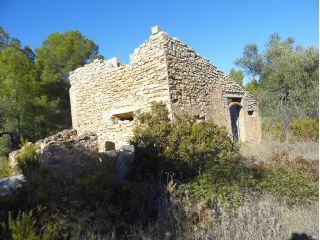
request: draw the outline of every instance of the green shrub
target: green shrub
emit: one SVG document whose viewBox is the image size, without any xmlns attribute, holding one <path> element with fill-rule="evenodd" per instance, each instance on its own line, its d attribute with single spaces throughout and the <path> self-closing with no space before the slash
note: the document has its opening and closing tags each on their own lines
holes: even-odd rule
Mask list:
<svg viewBox="0 0 320 240">
<path fill-rule="evenodd" d="M 193 197 L 209 199 L 222 202 L 237 203 L 246 188 L 254 186 L 256 182 L 255 178 L 260 178 L 253 168 L 252 170 L 244 166 L 243 160 L 240 156 L 238 147 L 231 139 L 225 128 L 219 127 L 211 122 L 199 122 L 187 116 L 179 116 L 174 121 L 170 121 L 164 104 L 153 103 L 151 111 L 143 114 L 138 117 L 138 122 L 134 129 L 134 137 L 132 141 L 136 148 L 137 156 L 136 165 L 132 168 L 135 175 L 145 176 L 153 174 L 166 173 L 174 176 Z M 139 174 L 134 170 L 138 170 Z"/>
<path fill-rule="evenodd" d="M 143 176 L 148 176 L 153 173 L 158 172 L 165 168 L 165 163 L 163 153 L 167 145 L 167 138 L 171 131 L 171 125 L 169 117 L 168 118 L 169 113 L 164 103 L 155 103 L 151 105 L 151 111 L 138 116 L 136 124 L 133 130 L 134 135 L 130 142 L 135 146 L 136 152 L 135 154 L 137 159 L 139 159 L 132 168 L 133 174 Z"/>
<path fill-rule="evenodd" d="M 296 119 L 292 121 L 290 128 L 289 135 L 290 133 L 290 138 L 294 140 L 312 141 L 316 141 L 318 140 L 319 132 L 319 123 L 317 119 L 311 118 L 303 119 L 299 118 L 301 119 Z"/>
<path fill-rule="evenodd" d="M 290 204 L 304 204 L 312 202 L 318 200 L 318 185 L 317 181 L 310 179 L 310 176 L 306 175 L 291 168 L 283 167 L 273 167 L 269 172 L 264 179 L 262 183 L 258 184 L 261 188 L 270 192 L 275 196 L 276 196 L 280 199 L 285 201 Z"/>
<path fill-rule="evenodd" d="M 56 227 L 56 223 L 51 225 L 43 224 L 39 221 L 39 216 L 35 216 L 34 212 L 35 211 L 31 210 L 27 212 L 23 212 L 19 211 L 16 217 L 14 219 L 10 211 L 8 215 L 8 219 L 7 223 L 2 222 L 2 230 L 0 233 L 3 239 L 22 240 L 48 240 L 59 239 L 61 238 L 54 238 L 57 237 L 58 228 Z M 36 210 L 39 211 L 40 207 Z"/>
<path fill-rule="evenodd" d="M 172 129 L 168 137 L 168 145 L 164 152 L 165 157 L 173 164 L 176 171 L 180 176 L 182 178 L 192 177 L 206 170 L 221 164 L 231 163 L 235 158 L 238 152 L 238 148 L 230 138 L 225 128 L 218 127 L 218 126 L 211 122 L 197 122 L 186 117 L 181 117 L 172 123 Z"/>
<path fill-rule="evenodd" d="M 261 190 L 270 192 L 281 200 L 285 201 L 289 204 L 307 204 L 318 200 L 318 161 L 314 160 L 305 159 L 301 157 L 289 160 L 284 152 L 279 154 L 274 154 L 269 164 L 266 164 L 262 166 L 265 170 L 265 174 L 259 183 L 258 186 Z"/>
<path fill-rule="evenodd" d="M 33 144 L 30 142 L 26 142 L 28 143 L 24 143 L 23 148 L 22 146 L 21 152 L 18 153 L 16 157 L 17 164 L 18 168 L 23 174 L 27 174 L 35 169 L 39 168 L 40 164 L 37 152 L 37 147 Z"/>
<path fill-rule="evenodd" d="M 75 182 L 75 187 L 79 192 L 79 196 L 83 202 L 86 202 L 95 204 L 96 202 L 109 204 L 113 196 L 113 192 L 115 183 L 115 173 L 116 163 L 115 159 L 110 159 L 102 161 L 100 168 L 96 172 L 92 173 L 85 170 L 81 170 L 77 175 Z"/>
<path fill-rule="evenodd" d="M 31 210 L 29 213 L 19 212 L 16 218 L 14 220 L 11 213 L 9 213 L 8 225 L 6 234 L 3 230 L 3 235 L 4 235 L 10 239 L 15 240 L 39 240 L 43 239 L 37 234 L 36 229 L 36 220 L 33 215 Z"/>
<path fill-rule="evenodd" d="M 284 140 L 284 137 L 285 135 L 283 131 L 279 122 L 272 123 L 272 124 L 264 122 L 262 126 L 263 134 L 263 138 L 268 141 L 273 141 L 280 142 Z"/>
<path fill-rule="evenodd" d="M 150 113 L 142 114 L 134 131 L 135 135 L 133 143 L 138 153 L 137 166 L 140 170 L 145 168 L 149 171 L 144 171 L 144 176 L 153 172 L 169 172 L 181 183 L 183 188 L 195 198 L 207 199 L 214 203 L 220 202 L 233 206 L 239 204 L 247 193 L 254 194 L 258 190 L 267 191 L 292 205 L 314 201 L 317 196 L 317 182 L 318 176 L 315 170 L 316 166 L 310 167 L 310 163 L 302 158 L 294 161 L 289 161 L 287 153 L 273 154 L 270 160 L 273 164 L 248 164 L 239 154 L 238 148 L 228 135 L 225 129 L 221 128 L 210 122 L 198 122 L 187 116 L 181 116 L 171 122 L 167 117 L 168 113 L 164 105 L 154 103 Z M 276 123 L 268 130 L 274 140 L 282 141 L 284 136 L 280 124 Z"/>
<path fill-rule="evenodd" d="M 11 140 L 9 136 L 7 135 L 2 135 L 0 138 L 0 156 L 6 156 L 13 150 L 12 147 Z"/>
<path fill-rule="evenodd" d="M 176 175 L 179 179 L 183 181 L 196 176 L 200 171 L 204 171 L 221 162 L 225 162 L 232 161 L 238 152 L 238 148 L 231 139 L 225 128 L 221 128 L 211 122 L 199 122 L 187 116 L 182 116 L 171 122 L 168 116 L 168 111 L 163 103 L 153 103 L 150 112 L 142 114 L 138 117 L 137 123 L 134 129 L 134 136 L 131 142 L 136 148 L 138 163 L 139 166 L 135 166 L 135 169 L 145 169 L 145 173 L 165 172 L 167 171 Z"/>
<path fill-rule="evenodd" d="M 3 157 L 0 156 L 0 178 L 2 178 L 7 177 L 12 175 L 12 171 L 9 165 L 8 160 L 7 158 Z"/>
<path fill-rule="evenodd" d="M 247 194 L 254 194 L 258 183 L 262 180 L 265 174 L 265 169 L 251 166 L 246 166 L 242 159 L 238 159 L 228 163 L 228 162 L 221 164 L 217 164 L 192 180 L 184 184 L 183 187 L 193 198 L 200 199 L 207 199 L 212 205 L 219 203 L 230 207 L 234 207 L 239 205 Z"/>
</svg>

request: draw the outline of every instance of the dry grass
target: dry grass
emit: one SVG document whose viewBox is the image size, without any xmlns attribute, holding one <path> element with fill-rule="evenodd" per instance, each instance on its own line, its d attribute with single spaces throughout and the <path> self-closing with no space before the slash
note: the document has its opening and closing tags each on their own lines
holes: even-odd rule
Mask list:
<svg viewBox="0 0 320 240">
<path fill-rule="evenodd" d="M 289 206 L 283 202 L 279 202 L 275 196 L 266 195 L 258 195 L 257 191 L 248 192 L 244 201 L 234 209 L 226 204 L 219 204 L 215 202 L 201 201 L 192 197 L 181 187 L 177 187 L 173 181 L 168 181 L 167 187 L 163 184 L 158 185 L 159 191 L 154 191 L 156 198 L 150 193 L 150 204 L 155 205 L 158 215 L 149 219 L 151 221 L 146 227 L 140 217 L 144 215 L 136 214 L 137 224 L 133 226 L 120 219 L 100 219 L 92 218 L 93 213 L 104 217 L 102 213 L 110 211 L 111 207 L 107 210 L 97 208 L 96 212 L 91 209 L 80 211 L 73 216 L 72 222 L 75 222 L 68 234 L 71 235 L 67 239 L 116 239 L 149 240 L 163 239 L 178 240 L 218 239 L 227 240 L 247 240 L 319 239 L 318 228 L 319 215 L 317 202 L 307 205 L 297 205 Z M 265 161 L 271 164 L 273 157 L 276 161 L 300 159 L 303 167 L 311 167 L 305 159 L 299 157 L 318 159 L 318 149 L 317 143 L 302 143 L 288 144 L 264 143 L 254 146 L 243 146 L 241 151 L 243 155 L 249 159 L 253 158 L 259 161 Z M 131 202 L 134 208 L 143 210 L 140 199 L 138 202 Z M 309 238 L 293 238 L 294 234 L 306 234 Z M 99 187 L 92 194 L 102 195 Z M 93 181 L 94 184 L 84 186 L 90 188 L 98 183 Z M 102 175 L 98 182 L 102 181 L 106 175 Z M 301 183 L 295 185 L 301 190 Z M 120 227 L 122 231 L 116 230 L 116 226 Z M 286 192 L 288 188 L 286 184 L 284 188 Z M 65 226 L 63 219 L 60 223 Z M 97 199 L 96 195 L 92 198 Z"/>
<path fill-rule="evenodd" d="M 171 209 L 172 213 L 166 212 L 166 216 L 161 216 L 156 223 L 150 225 L 144 230 L 136 227 L 131 229 L 130 239 L 175 239 L 179 240 L 198 239 L 250 240 L 276 240 L 291 239 L 294 234 L 304 234 L 308 235 L 310 239 L 318 239 L 318 208 L 317 203 L 311 206 L 290 208 L 287 205 L 277 202 L 273 197 L 265 197 L 259 199 L 253 198 L 249 198 L 244 204 L 237 208 L 232 210 L 227 210 L 223 208 L 214 209 L 198 207 L 200 205 L 190 206 L 185 206 L 183 210 Z M 208 219 L 208 214 L 211 215 Z"/>
<path fill-rule="evenodd" d="M 168 190 L 171 196 L 171 201 L 167 202 L 162 201 L 163 207 L 158 219 L 154 224 L 150 224 L 145 230 L 137 227 L 131 229 L 131 239 L 187 239 L 206 239 L 241 240 L 246 239 L 251 240 L 314 239 L 319 239 L 319 221 L 318 202 L 308 205 L 300 205 L 289 206 L 285 203 L 277 201 L 275 197 L 267 195 L 256 197 L 248 197 L 241 206 L 231 210 L 223 206 L 208 207 L 205 203 L 193 202 L 186 196 L 183 198 L 177 193 L 175 188 L 172 183 L 168 185 Z M 271 142 L 252 145 L 245 145 L 241 146 L 241 153 L 245 158 L 268 163 L 277 155 L 285 154 L 285 160 L 309 159 L 318 160 L 318 156 L 319 152 L 318 143 L 312 142 L 280 143 Z"/>
<path fill-rule="evenodd" d="M 291 143 L 267 142 L 263 142 L 258 144 L 246 144 L 241 146 L 241 154 L 245 157 L 249 159 L 254 158 L 260 161 L 267 161 L 272 158 L 272 154 L 282 152 L 287 152 L 289 156 L 289 159 L 294 159 L 300 157 L 307 159 L 319 159 L 319 142 L 295 142 Z"/>
<path fill-rule="evenodd" d="M 290 209 L 287 205 L 276 202 L 272 197 L 266 197 L 259 200 L 250 199 L 241 206 L 230 213 L 224 212 L 221 219 L 220 223 L 216 224 L 214 229 L 210 235 L 214 236 L 218 239 L 262 239 L 267 240 L 286 239 L 290 239 L 293 233 L 304 233 L 315 238 L 318 238 L 318 226 L 317 222 L 318 218 L 317 206 L 316 204 L 310 208 L 301 207 L 292 209 Z"/>
</svg>

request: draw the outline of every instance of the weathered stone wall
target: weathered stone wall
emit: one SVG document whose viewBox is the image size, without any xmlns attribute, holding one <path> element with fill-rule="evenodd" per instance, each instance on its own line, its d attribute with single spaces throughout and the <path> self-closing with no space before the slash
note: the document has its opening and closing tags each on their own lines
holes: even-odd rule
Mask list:
<svg viewBox="0 0 320 240">
<path fill-rule="evenodd" d="M 247 139 L 251 142 L 260 142 L 262 137 L 261 126 L 261 122 L 260 118 L 259 113 L 258 111 L 255 111 L 252 116 L 247 116 L 246 119 L 246 133 Z"/>
<path fill-rule="evenodd" d="M 99 142 L 99 150 L 104 152 L 104 145 L 106 141 L 111 141 L 115 142 L 117 148 L 123 144 L 130 138 L 133 122 L 129 120 L 121 120 L 115 116 L 131 112 L 135 113 L 149 109 L 151 101 L 161 101 L 165 102 L 170 110 L 170 101 L 168 91 L 167 67 L 164 46 L 168 36 L 162 32 L 158 32 L 150 37 L 150 39 L 137 48 L 132 55 L 130 64 L 117 67 L 108 66 L 105 61 L 96 61 L 76 70 L 70 74 L 70 79 L 71 87 L 70 91 L 73 119 L 73 128 L 77 129 L 80 134 L 89 131 L 97 133 Z"/>
<path fill-rule="evenodd" d="M 99 160 L 98 151 L 98 143 L 96 134 L 87 134 L 77 135 L 77 131 L 73 129 L 67 129 L 69 130 L 64 130 L 54 135 L 49 137 L 38 141 L 34 144 L 39 148 L 38 152 L 39 158 L 41 165 L 46 166 L 46 165 L 53 169 L 66 168 L 68 165 L 71 169 L 76 166 L 85 166 L 92 167 L 98 164 Z"/>
<path fill-rule="evenodd" d="M 241 98 L 241 105 L 244 109 L 240 116 L 244 126 L 242 126 L 243 140 L 248 141 L 257 141 L 261 138 L 259 113 L 258 112 L 257 103 L 254 98 L 239 85 L 229 80 L 227 75 L 221 72 L 206 59 L 197 54 L 194 50 L 179 40 L 174 38 L 170 38 L 166 46 L 168 67 L 169 89 L 173 114 L 180 114 L 184 112 L 200 119 L 212 120 L 217 124 L 221 126 L 225 126 L 231 135 L 231 125 L 229 109 L 230 103 L 235 98 Z M 253 115 L 248 115 L 249 110 L 254 111 Z"/>
<path fill-rule="evenodd" d="M 73 129 L 69 129 L 59 132 L 56 134 L 46 138 L 38 141 L 34 144 L 37 149 L 37 153 L 40 162 L 42 166 L 47 166 L 55 170 L 61 170 L 65 171 L 68 166 L 71 169 L 76 166 L 85 166 L 92 167 L 96 165 L 99 161 L 98 150 L 98 145 L 97 136 L 94 134 L 87 134 L 77 135 L 77 131 Z M 9 163 L 11 168 L 16 171 L 17 162 L 16 162 L 18 154 L 24 151 L 26 147 L 22 147 L 21 149 L 14 151 L 9 154 Z M 32 144 L 31 142 L 26 144 Z"/>
<path fill-rule="evenodd" d="M 210 97 L 211 86 L 218 81 L 219 73 L 216 68 L 211 65 L 208 60 L 203 58 L 192 49 L 178 39 L 172 38 L 168 41 L 167 51 L 168 71 L 170 95 L 172 103 L 172 107 L 174 114 L 179 114 L 185 112 L 192 115 L 197 116 L 200 118 L 205 118 L 209 107 L 211 106 L 212 100 Z"/>
<path fill-rule="evenodd" d="M 228 110 L 227 101 L 222 95 L 224 88 L 225 87 L 221 84 L 215 84 L 212 88 L 211 92 L 210 93 L 210 98 L 212 99 L 212 103 L 207 112 L 207 118 L 214 121 L 218 126 L 223 126 L 227 127 L 228 132 L 231 134 L 231 127 L 230 114 Z"/>
<path fill-rule="evenodd" d="M 200 56 L 192 49 L 178 39 L 169 37 L 166 33 L 155 31 L 149 39 L 136 49 L 131 57 L 131 63 L 127 65 L 115 66 L 106 61 L 97 60 L 71 72 L 69 77 L 71 85 L 70 92 L 73 126 L 80 134 L 87 132 L 98 133 L 99 151 L 105 151 L 105 142 L 110 141 L 115 142 L 117 150 L 121 145 L 126 144 L 132 133 L 132 127 L 135 120 L 131 121 L 130 115 L 148 110 L 152 101 L 161 101 L 165 102 L 172 116 L 186 112 L 200 119 L 211 120 L 221 126 L 225 126 L 231 135 L 231 125 L 229 108 L 231 100 L 235 97 L 240 98 L 243 109 L 242 116 L 245 127 L 241 131 L 245 131 L 246 141 L 261 140 L 260 121 L 256 100 L 240 86 L 229 81 L 227 76 L 220 71 L 207 60 Z M 255 112 L 252 116 L 248 114 L 248 110 Z"/>
<path fill-rule="evenodd" d="M 33 144 L 29 142 L 20 149 L 12 152 L 9 155 L 9 163 L 11 168 L 16 174 L 20 173 L 17 167 L 17 157 L 26 150 L 26 146 L 34 146 L 39 160 L 40 166 L 53 170 L 53 173 L 65 178 L 72 178 L 80 172 L 86 171 L 93 172 L 102 167 L 103 162 L 112 160 L 116 161 L 114 172 L 116 181 L 120 182 L 124 180 L 130 166 L 134 160 L 134 147 L 130 145 L 122 145 L 119 149 L 105 152 L 102 153 L 98 151 L 98 140 L 96 134 L 88 133 L 78 135 L 76 130 L 72 129 L 66 129 L 56 134 L 40 140 Z M 0 194 L 7 194 L 11 191 L 8 187 L 12 186 L 14 182 L 9 182 L 9 185 L 5 191 L 0 191 Z"/>
</svg>

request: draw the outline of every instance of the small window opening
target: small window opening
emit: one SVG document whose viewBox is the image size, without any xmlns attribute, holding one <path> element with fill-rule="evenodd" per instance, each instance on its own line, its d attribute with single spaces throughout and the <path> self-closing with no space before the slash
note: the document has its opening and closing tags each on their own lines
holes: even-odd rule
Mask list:
<svg viewBox="0 0 320 240">
<path fill-rule="evenodd" d="M 128 112 L 126 113 L 116 114 L 112 116 L 122 121 L 129 120 L 127 121 L 131 121 L 134 120 L 134 116 L 133 112 Z"/>
<path fill-rule="evenodd" d="M 255 113 L 253 112 L 255 111 L 251 110 L 249 112 L 248 110 L 248 115 L 251 116 Z"/>
<path fill-rule="evenodd" d="M 105 144 L 105 151 L 115 150 L 115 143 L 111 141 L 106 141 Z"/>
</svg>

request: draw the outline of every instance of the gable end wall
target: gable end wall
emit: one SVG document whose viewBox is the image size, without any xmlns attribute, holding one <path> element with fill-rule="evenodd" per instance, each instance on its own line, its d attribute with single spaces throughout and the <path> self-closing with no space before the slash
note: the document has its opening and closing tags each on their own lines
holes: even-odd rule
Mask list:
<svg viewBox="0 0 320 240">
<path fill-rule="evenodd" d="M 228 99 L 226 94 L 230 94 L 241 95 L 243 99 L 242 103 L 245 125 L 245 130 L 246 141 L 261 141 L 260 118 L 257 103 L 254 98 L 239 85 L 228 80 L 228 76 L 221 72 L 206 59 L 202 57 L 191 48 L 179 40 L 174 38 L 169 39 L 166 50 L 168 65 L 169 89 L 173 115 L 178 115 L 184 113 L 196 117 L 200 119 L 211 120 L 220 126 L 225 126 L 231 136 L 231 124 Z M 255 111 L 254 116 L 249 116 L 247 111 L 250 109 Z"/>
</svg>

